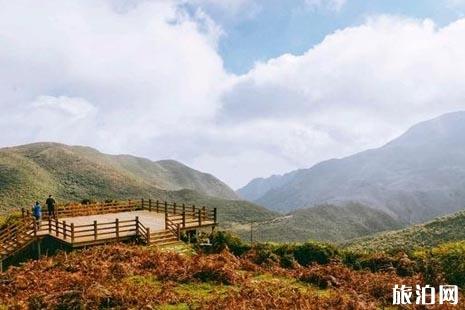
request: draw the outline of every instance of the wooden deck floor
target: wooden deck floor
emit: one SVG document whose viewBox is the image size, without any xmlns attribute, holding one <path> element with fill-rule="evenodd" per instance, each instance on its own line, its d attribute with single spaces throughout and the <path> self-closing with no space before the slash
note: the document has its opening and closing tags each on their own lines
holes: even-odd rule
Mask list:
<svg viewBox="0 0 465 310">
<path fill-rule="evenodd" d="M 121 220 L 119 221 L 134 220 L 138 216 L 140 221 L 146 228 L 150 228 L 151 232 L 164 231 L 165 229 L 165 218 L 163 213 L 150 212 L 145 210 L 138 210 L 140 211 L 135 211 L 114 213 L 97 215 L 85 216 L 81 216 L 65 218 L 60 218 L 59 221 L 66 221 L 67 225 L 72 223 L 76 226 L 85 225 L 92 225 L 96 220 L 98 224 L 99 223 L 104 223 L 113 222 L 117 219 Z"/>
</svg>

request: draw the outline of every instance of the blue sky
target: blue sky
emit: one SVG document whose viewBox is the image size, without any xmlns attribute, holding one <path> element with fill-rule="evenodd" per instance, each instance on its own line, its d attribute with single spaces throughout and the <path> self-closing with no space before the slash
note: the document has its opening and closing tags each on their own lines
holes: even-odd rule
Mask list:
<svg viewBox="0 0 465 310">
<path fill-rule="evenodd" d="M 251 1 L 241 7 L 239 11 L 233 12 L 226 12 L 221 6 L 209 4 L 202 7 L 223 28 L 225 35 L 220 39 L 219 51 L 223 58 L 226 69 L 237 74 L 246 72 L 251 69 L 254 63 L 276 57 L 285 53 L 301 54 L 322 41 L 325 36 L 339 29 L 361 24 L 370 16 L 383 14 L 396 15 L 422 19 L 429 18 L 435 21 L 439 25 L 444 25 L 463 16 L 462 10 L 465 6 L 465 1 L 426 0 L 347 0 L 338 10 L 321 4 L 309 5 L 303 0 L 268 0 L 264 1 Z"/>
<path fill-rule="evenodd" d="M 343 157 L 370 148 L 378 147 L 401 134 L 415 123 L 465 108 L 465 19 L 462 12 L 465 8 L 465 0 L 364 0 L 162 0 L 26 0 L 0 1 L 0 131 L 8 134 L 0 135 L 0 147 L 42 141 L 53 141 L 76 145 L 87 145 L 112 154 L 126 153 L 153 159 L 175 159 L 199 170 L 211 173 L 236 189 L 252 179 L 309 167 L 324 160 Z"/>
</svg>

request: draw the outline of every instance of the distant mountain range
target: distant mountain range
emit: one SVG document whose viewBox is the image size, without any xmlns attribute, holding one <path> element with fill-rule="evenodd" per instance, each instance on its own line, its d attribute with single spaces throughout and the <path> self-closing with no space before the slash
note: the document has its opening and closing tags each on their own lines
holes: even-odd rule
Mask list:
<svg viewBox="0 0 465 310">
<path fill-rule="evenodd" d="M 98 200 L 111 199 L 146 198 L 173 200 L 183 203 L 201 204 L 222 208 L 224 212 L 219 212 L 220 220 L 233 221 L 256 219 L 268 219 L 276 215 L 274 213 L 251 203 L 239 200 L 235 192 L 224 183 L 212 175 L 195 170 L 173 160 L 154 161 L 129 155 L 107 155 L 88 147 L 67 145 L 55 143 L 37 143 L 0 149 L 0 211 L 30 205 L 36 200 L 42 200 L 52 193 L 60 202 L 73 201 L 80 201 L 84 199 Z"/>
<path fill-rule="evenodd" d="M 286 213 L 297 209 L 314 207 L 326 204 L 341 206 L 356 203 L 380 210 L 401 223 L 421 222 L 438 216 L 457 211 L 465 207 L 465 112 L 457 112 L 444 115 L 435 119 L 417 124 L 401 136 L 382 147 L 362 152 L 345 158 L 328 160 L 307 169 L 297 170 L 282 176 L 275 176 L 265 179 L 255 179 L 237 192 L 242 197 L 276 211 Z"/>
</svg>

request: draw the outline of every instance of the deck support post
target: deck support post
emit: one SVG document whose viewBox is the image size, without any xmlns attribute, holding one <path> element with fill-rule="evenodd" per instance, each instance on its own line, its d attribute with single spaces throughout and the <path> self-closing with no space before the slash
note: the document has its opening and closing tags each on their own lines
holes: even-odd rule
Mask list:
<svg viewBox="0 0 465 310">
<path fill-rule="evenodd" d="M 0 274 L 3 273 L 3 259 L 0 259 Z"/>
<path fill-rule="evenodd" d="M 97 221 L 94 221 L 94 240 L 97 240 L 97 236 L 98 230 L 97 230 L 98 228 Z"/>
<path fill-rule="evenodd" d="M 71 242 L 73 245 L 75 236 L 74 227 L 74 223 L 71 223 Z"/>
<path fill-rule="evenodd" d="M 150 228 L 145 229 L 147 230 L 146 241 L 147 239 L 147 243 L 149 246 L 151 241 L 150 238 L 151 240 L 150 236 L 151 236 L 150 232 Z"/>
<path fill-rule="evenodd" d="M 26 212 L 24 208 L 21 208 L 22 217 L 24 218 L 26 214 Z"/>
<path fill-rule="evenodd" d="M 179 241 L 181 239 L 181 235 L 180 224 L 176 224 L 177 234 L 177 240 Z"/>
<path fill-rule="evenodd" d="M 216 225 L 217 221 L 217 208 L 215 208 L 213 209 L 214 213 L 214 222 Z"/>
<path fill-rule="evenodd" d="M 40 259 L 41 255 L 41 242 L 38 238 L 36 241 L 37 243 L 37 259 Z"/>
</svg>

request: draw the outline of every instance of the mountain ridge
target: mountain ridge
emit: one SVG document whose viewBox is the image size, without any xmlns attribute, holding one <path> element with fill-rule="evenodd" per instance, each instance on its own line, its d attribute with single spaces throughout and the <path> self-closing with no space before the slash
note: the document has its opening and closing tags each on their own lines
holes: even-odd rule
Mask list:
<svg viewBox="0 0 465 310">
<path fill-rule="evenodd" d="M 53 194 L 59 202 L 80 201 L 86 199 L 92 200 L 148 198 L 215 207 L 219 207 L 219 221 L 244 221 L 270 219 L 276 216 L 273 212 L 249 202 L 239 200 L 237 195 L 225 184 L 211 175 L 197 171 L 173 160 L 154 161 L 130 155 L 108 155 L 86 146 L 70 146 L 59 143 L 47 142 L 0 148 L 0 213 L 8 213 L 8 211 L 19 207 L 31 205 L 33 201 L 45 199 L 49 194 Z"/>
<path fill-rule="evenodd" d="M 276 184 L 276 176 L 272 182 L 266 184 L 266 179 L 261 181 L 263 187 L 270 187 L 266 193 L 252 201 L 276 211 L 285 212 L 301 208 L 310 207 L 326 203 L 340 205 L 344 205 L 350 202 L 357 202 L 378 209 L 407 222 L 419 222 L 462 209 L 465 205 L 465 166 L 465 139 L 462 134 L 465 130 L 465 111 L 446 114 L 434 119 L 416 124 L 399 137 L 379 148 L 367 150 L 344 158 L 324 161 L 309 168 L 293 171 L 293 178 L 279 187 L 273 187 L 271 183 Z M 247 186 L 237 191 L 243 196 L 251 188 Z"/>
</svg>

